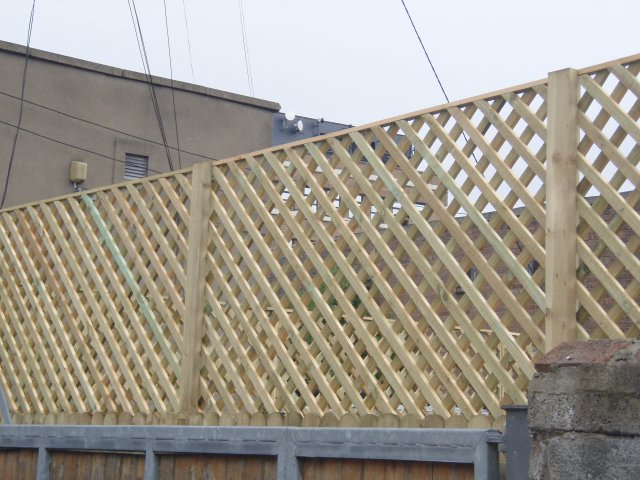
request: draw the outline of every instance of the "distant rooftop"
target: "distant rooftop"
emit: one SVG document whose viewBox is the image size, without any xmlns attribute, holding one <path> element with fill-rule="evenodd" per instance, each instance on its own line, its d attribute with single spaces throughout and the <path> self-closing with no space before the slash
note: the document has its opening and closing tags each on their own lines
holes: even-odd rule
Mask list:
<svg viewBox="0 0 640 480">
<path fill-rule="evenodd" d="M 40 60 L 85 70 L 101 73 L 107 75 L 136 81 L 147 82 L 147 78 L 145 74 L 92 62 L 32 48 L 29 51 L 30 57 Z M 180 81 L 174 80 L 172 88 L 221 99 L 236 103 L 248 105 L 276 112 L 281 109 L 278 103 L 220 90 Z M 26 46 L 0 40 L 0 51 L 22 55 L 26 54 Z M 152 76 L 152 80 L 155 85 L 168 87 L 172 86 L 171 80 L 163 77 Z"/>
<path fill-rule="evenodd" d="M 282 112 L 273 113 L 272 122 L 272 145 L 276 146 L 314 137 L 328 134 L 343 130 L 354 126 L 352 125 L 328 121 L 321 118 L 316 118 L 290 114 L 290 118 L 286 118 L 288 114 Z"/>
</svg>

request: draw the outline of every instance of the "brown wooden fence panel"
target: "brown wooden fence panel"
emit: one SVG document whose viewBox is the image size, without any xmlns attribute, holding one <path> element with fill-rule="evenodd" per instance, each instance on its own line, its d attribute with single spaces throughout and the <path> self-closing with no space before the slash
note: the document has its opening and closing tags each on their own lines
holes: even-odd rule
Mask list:
<svg viewBox="0 0 640 480">
<path fill-rule="evenodd" d="M 144 480 L 144 455 L 138 454 L 107 453 L 99 452 L 58 451 L 51 452 L 50 475 L 51 480 L 108 480 L 112 479 L 131 480 Z"/>
<path fill-rule="evenodd" d="M 159 475 L 158 480 L 207 480 L 211 479 L 222 480 L 233 480 L 237 479 L 250 480 L 276 480 L 276 458 L 263 456 L 227 455 L 160 455 L 159 460 Z"/>
<path fill-rule="evenodd" d="M 639 172 L 640 60 L 634 57 L 583 70 L 554 74 L 545 80 L 317 138 L 198 166 L 180 172 L 6 210 L 0 216 L 0 382 L 18 422 L 91 422 L 357 426 L 489 426 L 501 418 L 503 404 L 523 403 L 536 356 L 564 338 L 636 338 L 640 332 L 640 253 Z"/>
<path fill-rule="evenodd" d="M 31 480 L 36 480 L 36 473 L 38 449 L 10 449 L 0 451 L 0 479 Z"/>
<path fill-rule="evenodd" d="M 411 480 L 415 479 L 432 480 L 472 480 L 474 476 L 473 465 L 438 463 L 378 460 L 332 459 L 305 459 L 302 465 L 302 480 L 366 480 L 370 479 L 391 480 Z"/>
</svg>

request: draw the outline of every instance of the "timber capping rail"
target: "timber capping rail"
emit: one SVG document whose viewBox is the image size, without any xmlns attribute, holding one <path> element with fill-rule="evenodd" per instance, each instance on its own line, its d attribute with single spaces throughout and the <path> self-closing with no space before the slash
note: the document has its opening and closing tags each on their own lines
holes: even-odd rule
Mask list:
<svg viewBox="0 0 640 480">
<path fill-rule="evenodd" d="M 501 405 L 526 403 L 525 390 L 534 372 L 532 359 L 566 339 L 637 338 L 640 331 L 640 176 L 638 165 L 640 158 L 640 57 L 635 56 L 584 70 L 564 70 L 550 74 L 548 79 L 325 136 L 141 180 L 4 210 L 0 214 L 0 380 L 9 413 L 17 423 L 174 423 L 210 425 L 443 427 L 488 427 L 501 425 Z"/>
</svg>

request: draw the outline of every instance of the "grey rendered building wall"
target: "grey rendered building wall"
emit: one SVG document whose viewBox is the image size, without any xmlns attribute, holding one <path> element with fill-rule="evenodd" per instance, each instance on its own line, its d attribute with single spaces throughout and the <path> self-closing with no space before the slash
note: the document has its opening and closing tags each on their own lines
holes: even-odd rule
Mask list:
<svg viewBox="0 0 640 480">
<path fill-rule="evenodd" d="M 23 130 L 19 134 L 5 207 L 70 193 L 74 189 L 69 180 L 70 161 L 77 160 L 88 163 L 87 181 L 81 187 L 91 188 L 124 181 L 124 164 L 45 139 L 25 130 L 124 161 L 126 153 L 149 156 L 149 170 L 164 172 L 170 169 L 164 146 L 124 135 L 70 118 L 25 102 L 22 123 Z M 37 50 L 31 50 L 25 90 L 25 100 L 147 139 L 162 142 L 147 83 L 143 74 L 124 70 Z M 271 146 L 272 114 L 281 107 L 276 103 L 180 82 L 174 82 L 175 99 L 181 149 L 215 159 L 219 159 Z M 15 97 L 20 97 L 26 47 L 0 41 L 0 123 L 0 156 L 0 179 L 4 184 L 14 136 L 18 119 L 20 102 Z M 170 84 L 168 79 L 154 77 L 159 105 L 175 168 L 189 166 L 206 158 L 183 153 L 178 157 Z"/>
</svg>

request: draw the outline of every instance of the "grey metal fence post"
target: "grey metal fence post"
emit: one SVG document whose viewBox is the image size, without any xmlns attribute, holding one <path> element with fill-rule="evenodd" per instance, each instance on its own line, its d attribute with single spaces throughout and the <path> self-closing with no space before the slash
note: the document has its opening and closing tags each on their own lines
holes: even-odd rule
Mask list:
<svg viewBox="0 0 640 480">
<path fill-rule="evenodd" d="M 289 429 L 286 429 L 278 443 L 277 468 L 277 480 L 301 480 L 301 473 L 299 463 L 295 453 L 295 446 Z"/>
<path fill-rule="evenodd" d="M 485 441 L 479 442 L 476 446 L 474 454 L 474 480 L 499 480 L 499 463 L 498 444 L 492 441 L 488 438 L 489 432 Z"/>
<path fill-rule="evenodd" d="M 147 448 L 145 455 L 144 480 L 158 480 L 158 458 L 152 448 Z"/>
<path fill-rule="evenodd" d="M 502 406 L 506 413 L 505 451 L 507 466 L 507 479 L 524 479 L 528 478 L 528 473 L 529 459 L 531 447 L 531 438 L 529 434 L 527 418 L 528 406 L 524 405 Z"/>
<path fill-rule="evenodd" d="M 50 468 L 51 462 L 49 451 L 43 447 L 39 447 L 38 450 L 37 462 L 36 475 L 36 480 L 50 480 L 51 476 Z"/>
</svg>

